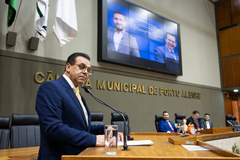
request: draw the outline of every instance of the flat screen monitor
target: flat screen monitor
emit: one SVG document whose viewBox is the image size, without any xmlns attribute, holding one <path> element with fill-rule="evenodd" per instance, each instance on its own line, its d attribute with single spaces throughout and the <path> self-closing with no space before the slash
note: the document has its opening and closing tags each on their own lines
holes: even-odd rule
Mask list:
<svg viewBox="0 0 240 160">
<path fill-rule="evenodd" d="M 98 0 L 98 61 L 114 63 L 153 71 L 175 75 L 182 75 L 182 61 L 181 54 L 180 31 L 180 26 L 178 23 L 161 16 L 142 7 L 126 0 Z"/>
</svg>

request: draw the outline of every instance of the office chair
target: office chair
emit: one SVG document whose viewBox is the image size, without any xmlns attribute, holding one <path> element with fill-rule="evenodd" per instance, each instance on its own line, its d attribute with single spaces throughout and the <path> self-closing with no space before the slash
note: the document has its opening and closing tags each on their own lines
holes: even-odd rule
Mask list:
<svg viewBox="0 0 240 160">
<path fill-rule="evenodd" d="M 123 132 L 124 130 L 124 122 L 123 118 L 119 113 L 113 112 L 111 114 L 111 124 L 114 125 L 118 125 L 118 130 L 119 132 Z M 127 113 L 124 114 L 127 114 L 123 116 L 125 116 L 125 120 L 127 121 L 126 123 L 127 127 L 127 132 L 128 134 L 128 130 L 129 126 L 128 128 L 128 118 Z"/>
<path fill-rule="evenodd" d="M 124 122 L 123 118 L 119 113 L 113 112 L 111 114 L 111 124 L 114 125 L 118 125 L 118 130 L 119 132 L 123 132 L 124 130 Z M 131 130 L 130 128 L 129 121 L 127 113 L 125 113 L 124 116 L 126 121 L 127 135 L 128 140 L 133 140 L 132 136 L 131 138 L 130 135 Z"/>
<path fill-rule="evenodd" d="M 10 148 L 17 148 L 26 147 L 39 146 L 40 144 L 40 131 L 39 120 L 38 115 L 17 114 L 16 114 L 12 114 L 11 133 Z"/>
<path fill-rule="evenodd" d="M 179 113 L 175 113 L 175 123 L 179 124 L 179 122 L 182 126 L 183 124 L 183 118 L 186 118 L 185 114 Z"/>
<path fill-rule="evenodd" d="M 237 120 L 235 119 L 237 119 L 236 116 L 232 116 L 232 124 L 234 125 L 233 129 L 235 130 L 233 131 L 240 131 L 240 125 L 239 125 Z"/>
<path fill-rule="evenodd" d="M 103 118 L 103 113 L 101 112 L 91 112 L 91 125 L 104 125 Z"/>
<path fill-rule="evenodd" d="M 226 126 L 228 127 L 233 125 L 231 125 L 232 123 L 232 115 L 226 115 L 225 121 L 226 119 Z"/>
<path fill-rule="evenodd" d="M 157 132 L 160 132 L 159 125 L 159 120 L 160 122 L 163 118 L 162 115 L 155 115 L 155 125 Z"/>
<path fill-rule="evenodd" d="M 9 126 L 10 122 L 10 117 L 0 117 L 0 149 L 7 149 L 9 148 L 10 132 Z"/>
</svg>

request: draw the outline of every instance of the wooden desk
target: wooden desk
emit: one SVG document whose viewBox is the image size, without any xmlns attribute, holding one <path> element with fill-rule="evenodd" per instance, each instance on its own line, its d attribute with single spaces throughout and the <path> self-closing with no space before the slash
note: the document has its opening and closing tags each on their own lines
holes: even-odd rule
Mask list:
<svg viewBox="0 0 240 160">
<path fill-rule="evenodd" d="M 0 150 L 0 160 L 24 160 L 37 159 L 38 155 L 39 147 L 25 147 L 27 148 L 22 148 L 6 149 Z"/>
<path fill-rule="evenodd" d="M 78 155 L 66 155 L 62 156 L 62 160 L 102 160 L 106 159 L 123 160 L 135 160 L 139 159 L 144 160 L 198 160 L 204 160 L 202 159 L 211 160 L 227 160 L 240 159 L 239 155 L 233 153 L 225 150 L 220 150 L 220 153 L 213 150 L 217 149 L 213 146 L 208 145 L 211 150 L 209 151 L 189 151 L 184 148 L 180 145 L 176 145 L 169 143 L 168 139 L 171 137 L 181 137 L 175 133 L 131 133 L 131 137 L 134 137 L 134 140 L 150 140 L 155 143 L 151 146 L 127 146 L 131 151 L 121 151 L 122 147 L 118 147 L 118 153 L 115 155 L 105 155 L 105 147 L 90 147 Z M 199 141 L 197 144 L 202 146 L 207 145 L 203 142 Z"/>
<path fill-rule="evenodd" d="M 222 133 L 233 132 L 233 128 L 231 127 L 217 127 L 213 128 L 202 130 L 199 132 L 202 134 L 211 134 Z"/>
<path fill-rule="evenodd" d="M 174 139 L 183 138 L 176 133 L 131 133 L 131 137 L 134 137 L 134 140 L 150 140 L 154 142 L 154 144 L 150 146 L 127 146 L 131 151 L 121 151 L 122 147 L 118 147 L 118 154 L 111 156 L 105 154 L 105 147 L 90 147 L 78 155 L 63 155 L 61 160 L 102 160 L 106 159 L 123 160 L 135 160 L 139 159 L 144 160 L 190 160 L 233 160 L 240 159 L 239 155 L 233 153 L 211 145 L 203 142 L 204 140 L 208 140 L 215 137 L 219 138 L 226 137 L 240 136 L 240 132 L 229 132 L 227 133 L 212 134 L 201 135 L 195 136 L 196 144 L 210 149 L 210 151 L 189 151 L 184 148 L 180 145 L 175 145 L 169 142 L 170 138 Z M 37 159 L 39 147 L 29 147 L 25 148 L 8 149 L 0 150 L 0 160 L 26 160 Z"/>
</svg>

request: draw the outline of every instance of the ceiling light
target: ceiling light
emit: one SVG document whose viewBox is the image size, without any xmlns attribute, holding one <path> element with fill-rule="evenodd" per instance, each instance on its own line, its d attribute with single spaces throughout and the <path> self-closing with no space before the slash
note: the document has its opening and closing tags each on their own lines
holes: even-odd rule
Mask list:
<svg viewBox="0 0 240 160">
<path fill-rule="evenodd" d="M 233 92 L 238 92 L 239 90 L 238 89 L 234 89 Z"/>
</svg>

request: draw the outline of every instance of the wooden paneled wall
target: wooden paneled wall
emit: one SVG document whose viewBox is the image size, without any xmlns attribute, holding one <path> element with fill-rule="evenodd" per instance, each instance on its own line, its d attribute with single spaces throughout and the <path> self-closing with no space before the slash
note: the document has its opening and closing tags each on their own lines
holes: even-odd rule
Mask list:
<svg viewBox="0 0 240 160">
<path fill-rule="evenodd" d="M 216 5 L 216 16 L 218 27 L 219 28 L 223 28 L 231 25 L 232 24 L 231 15 L 230 4 L 230 0 L 226 0 L 222 1 L 219 1 Z"/>
<path fill-rule="evenodd" d="M 236 57 L 234 58 L 226 59 L 222 60 L 222 69 L 223 83 L 223 87 L 226 88 L 231 87 L 235 87 L 240 86 L 240 57 Z"/>
<path fill-rule="evenodd" d="M 240 64 L 239 66 L 240 60 L 240 24 L 239 26 L 240 20 L 240 0 L 224 0 L 217 3 L 216 4 L 216 8 L 217 26 L 219 33 L 219 37 L 220 59 L 220 64 L 222 68 L 222 79 L 223 89 L 229 88 L 232 87 L 236 87 L 240 88 Z"/>
<path fill-rule="evenodd" d="M 229 97 L 226 97 L 229 95 L 225 94 L 224 95 L 224 99 L 225 111 L 225 115 L 232 115 L 233 114 L 232 107 L 232 99 L 231 101 Z"/>
<path fill-rule="evenodd" d="M 240 0 L 231 0 L 231 5 L 230 3 L 231 6 L 232 24 L 236 24 L 240 22 Z"/>
<path fill-rule="evenodd" d="M 224 0 L 217 2 L 215 6 L 216 10 L 216 16 L 219 39 L 220 57 L 220 63 L 222 70 L 222 86 L 223 90 L 227 90 L 232 92 L 231 88 L 236 88 L 240 89 L 240 24 L 240 0 Z M 239 123 L 239 118 L 240 100 L 229 99 L 225 93 L 224 97 L 225 111 L 225 115 L 230 114 L 236 116 Z"/>
<path fill-rule="evenodd" d="M 216 15 L 218 27 L 219 29 L 231 26 L 232 25 L 236 24 L 240 22 L 240 0 L 222 0 L 224 1 L 219 1 L 216 5 Z"/>
<path fill-rule="evenodd" d="M 240 54 L 240 26 L 235 26 L 228 29 L 222 30 L 219 33 L 219 40 L 221 53 L 221 57 L 226 57 L 234 55 L 236 55 Z"/>
</svg>

